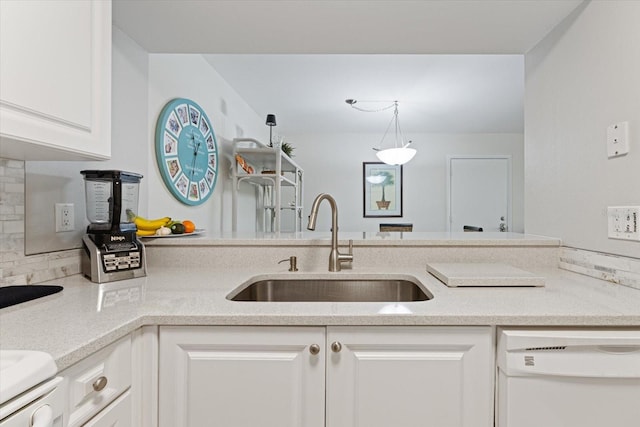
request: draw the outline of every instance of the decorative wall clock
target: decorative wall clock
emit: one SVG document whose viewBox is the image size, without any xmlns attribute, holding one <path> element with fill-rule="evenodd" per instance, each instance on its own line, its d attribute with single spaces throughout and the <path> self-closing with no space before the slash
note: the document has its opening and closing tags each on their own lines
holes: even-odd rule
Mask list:
<svg viewBox="0 0 640 427">
<path fill-rule="evenodd" d="M 200 205 L 210 197 L 215 187 L 218 171 L 218 156 L 217 143 L 211 123 L 203 109 L 196 103 L 188 99 L 178 98 L 167 103 L 161 113 L 156 126 L 155 145 L 156 157 L 160 173 L 167 188 L 176 199 L 187 205 Z"/>
</svg>

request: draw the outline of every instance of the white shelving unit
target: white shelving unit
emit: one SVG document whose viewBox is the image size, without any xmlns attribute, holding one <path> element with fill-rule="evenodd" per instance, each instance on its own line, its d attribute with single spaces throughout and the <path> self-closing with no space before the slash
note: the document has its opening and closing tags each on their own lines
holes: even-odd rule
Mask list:
<svg viewBox="0 0 640 427">
<path fill-rule="evenodd" d="M 238 219 L 238 192 L 240 185 L 249 184 L 255 186 L 256 196 L 256 230 L 265 232 L 296 231 L 302 231 L 303 199 L 303 170 L 287 155 L 283 152 L 279 146 L 270 147 L 257 140 L 249 138 L 234 138 L 232 177 L 233 181 L 233 210 L 232 227 L 233 231 L 237 231 Z M 248 173 L 241 168 L 236 159 L 236 155 L 240 155 L 253 169 L 253 173 Z M 283 224 L 283 215 L 284 211 L 292 211 L 292 224 Z M 283 193 L 284 188 L 291 188 L 286 193 L 286 199 Z"/>
</svg>

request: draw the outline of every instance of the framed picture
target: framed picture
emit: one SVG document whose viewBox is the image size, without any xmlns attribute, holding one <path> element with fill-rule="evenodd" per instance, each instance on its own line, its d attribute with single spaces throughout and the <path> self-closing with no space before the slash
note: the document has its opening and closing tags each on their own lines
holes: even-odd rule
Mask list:
<svg viewBox="0 0 640 427">
<path fill-rule="evenodd" d="M 390 165 L 378 162 L 363 162 L 363 217 L 402 217 L 402 165 Z"/>
</svg>

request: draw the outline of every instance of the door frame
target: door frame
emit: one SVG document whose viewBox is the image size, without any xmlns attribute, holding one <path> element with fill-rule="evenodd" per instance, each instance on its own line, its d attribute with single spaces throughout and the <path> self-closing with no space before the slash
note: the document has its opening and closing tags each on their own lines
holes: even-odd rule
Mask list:
<svg viewBox="0 0 640 427">
<path fill-rule="evenodd" d="M 446 155 L 446 162 L 446 227 L 447 231 L 451 233 L 451 217 L 452 213 L 451 206 L 452 199 L 451 194 L 452 189 L 451 182 L 452 167 L 451 166 L 453 160 L 460 159 L 470 159 L 474 160 L 487 159 L 503 159 L 507 160 L 507 226 L 507 230 L 509 233 L 512 229 L 512 155 Z"/>
</svg>

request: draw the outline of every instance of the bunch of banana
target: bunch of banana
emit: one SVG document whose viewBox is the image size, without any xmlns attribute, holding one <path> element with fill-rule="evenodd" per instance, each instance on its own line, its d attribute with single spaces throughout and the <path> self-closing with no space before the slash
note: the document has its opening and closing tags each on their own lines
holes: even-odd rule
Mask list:
<svg viewBox="0 0 640 427">
<path fill-rule="evenodd" d="M 155 219 L 148 219 L 137 215 L 130 210 L 126 211 L 129 220 L 135 223 L 137 230 L 137 235 L 142 236 L 148 236 L 155 235 L 157 230 L 164 226 L 167 226 L 171 221 L 171 217 L 166 217 Z"/>
</svg>

